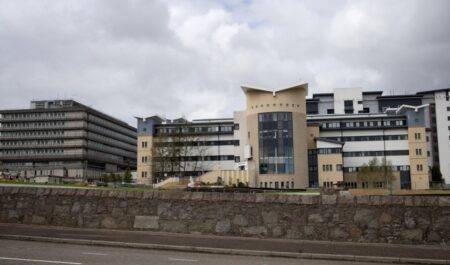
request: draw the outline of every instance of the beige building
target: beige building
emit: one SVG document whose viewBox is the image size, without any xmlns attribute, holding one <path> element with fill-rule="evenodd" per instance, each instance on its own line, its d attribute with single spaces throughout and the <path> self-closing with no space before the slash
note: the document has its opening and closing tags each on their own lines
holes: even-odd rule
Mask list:
<svg viewBox="0 0 450 265">
<path fill-rule="evenodd" d="M 144 119 L 138 117 L 138 161 L 137 172 L 139 184 L 155 184 L 169 177 L 182 178 L 193 178 L 206 183 L 222 183 L 229 186 L 236 185 L 247 185 L 253 188 L 294 189 L 332 187 L 338 185 L 354 188 L 380 188 L 393 187 L 397 189 L 427 189 L 429 185 L 429 175 L 430 147 L 428 126 L 426 121 L 428 105 L 412 106 L 404 104 L 398 105 L 404 99 L 385 97 L 381 97 L 381 92 L 362 92 L 355 88 L 345 89 L 338 96 L 332 93 L 314 94 L 312 99 L 306 100 L 308 85 L 302 84 L 283 89 L 271 90 L 247 86 L 241 87 L 246 97 L 246 107 L 244 111 L 235 111 L 232 118 L 213 119 L 188 121 L 184 119 L 166 120 L 155 116 Z M 181 162 L 170 171 L 155 170 L 158 160 L 154 156 L 154 150 L 159 146 L 189 146 L 190 151 L 170 159 Z M 374 158 L 392 168 L 393 181 L 378 175 L 368 178 L 360 173 Z M 417 98 L 406 97 L 405 99 L 415 104 Z"/>
<path fill-rule="evenodd" d="M 246 96 L 246 123 L 248 143 L 246 156 L 248 167 L 250 184 L 254 187 L 275 188 L 308 188 L 307 134 L 306 123 L 306 106 L 307 84 L 302 84 L 284 89 L 271 91 L 253 87 L 243 86 L 242 88 Z"/>
<path fill-rule="evenodd" d="M 429 185 L 429 181 L 427 151 L 426 134 L 424 126 L 412 126 L 408 128 L 409 159 L 411 178 L 411 189 L 428 189 Z"/>
<path fill-rule="evenodd" d="M 333 185 L 344 181 L 343 170 L 343 165 L 342 148 L 345 143 L 326 139 L 316 138 L 317 147 L 317 161 L 318 181 L 319 185 L 329 188 L 333 187 Z"/>
</svg>

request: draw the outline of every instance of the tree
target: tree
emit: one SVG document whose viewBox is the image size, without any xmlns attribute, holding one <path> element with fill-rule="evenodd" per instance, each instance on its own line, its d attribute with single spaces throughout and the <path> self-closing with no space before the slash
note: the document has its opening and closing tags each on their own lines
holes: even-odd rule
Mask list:
<svg viewBox="0 0 450 265">
<path fill-rule="evenodd" d="M 375 157 L 367 163 L 363 164 L 363 166 L 359 168 L 357 175 L 358 182 L 364 182 L 368 184 L 368 188 L 373 187 L 375 182 L 379 182 L 383 183 L 383 186 L 387 187 L 391 194 L 392 194 L 394 187 L 395 176 L 393 171 L 391 162 L 386 160 L 386 158 L 384 158 L 380 161 Z"/>
<path fill-rule="evenodd" d="M 132 177 L 131 172 L 129 167 L 128 166 L 124 174 L 124 182 L 127 183 L 131 183 L 132 181 Z"/>
<path fill-rule="evenodd" d="M 154 179 L 153 181 L 157 182 L 168 177 L 181 177 L 190 175 L 186 172 L 193 171 L 202 171 L 202 165 L 207 148 L 204 142 L 200 141 L 200 137 L 194 134 L 193 127 L 186 123 L 181 124 L 177 124 L 167 132 L 157 136 L 154 138 L 152 152 L 152 171 Z"/>
</svg>

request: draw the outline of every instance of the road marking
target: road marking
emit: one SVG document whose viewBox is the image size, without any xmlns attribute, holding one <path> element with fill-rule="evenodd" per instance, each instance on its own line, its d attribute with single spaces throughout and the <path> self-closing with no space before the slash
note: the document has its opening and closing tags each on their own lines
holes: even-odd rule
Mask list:
<svg viewBox="0 0 450 265">
<path fill-rule="evenodd" d="M 78 265 L 82 265 L 82 263 L 74 262 L 59 261 L 45 260 L 32 259 L 20 258 L 2 257 L 0 257 L 0 260 L 12 260 L 17 261 L 34 262 L 46 263 L 59 264 L 63 264 Z"/>
<path fill-rule="evenodd" d="M 100 235 L 84 234 L 76 234 L 64 233 L 60 233 L 57 235 L 64 236 L 75 236 L 90 237 L 101 237 L 106 238 L 111 236 L 105 235 Z"/>
<path fill-rule="evenodd" d="M 167 258 L 172 261 L 177 261 L 192 262 L 198 262 L 198 260 L 190 259 L 173 258 L 172 258 L 171 257 Z"/>
<path fill-rule="evenodd" d="M 88 255 L 95 255 L 102 256 L 106 256 L 109 255 L 105 253 L 101 253 L 89 252 L 84 252 L 81 254 Z"/>
</svg>

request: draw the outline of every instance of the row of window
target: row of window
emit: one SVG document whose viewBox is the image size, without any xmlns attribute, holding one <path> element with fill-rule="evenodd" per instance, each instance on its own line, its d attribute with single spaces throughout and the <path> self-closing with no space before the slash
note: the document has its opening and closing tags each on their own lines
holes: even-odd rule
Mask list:
<svg viewBox="0 0 450 265">
<path fill-rule="evenodd" d="M 172 145 L 179 146 L 224 146 L 229 145 L 238 146 L 239 144 L 239 140 L 220 140 L 218 141 L 196 141 L 178 142 L 172 143 L 174 142 L 154 142 L 154 146 L 157 147 L 161 147 L 174 146 Z M 143 148 L 145 148 L 144 145 Z"/>
<path fill-rule="evenodd" d="M 384 156 L 400 156 L 409 155 L 409 150 L 387 150 L 385 151 L 362 151 L 348 152 L 344 152 L 343 155 L 345 157 L 365 157 Z"/>
<path fill-rule="evenodd" d="M 212 126 L 197 126 L 175 127 L 161 127 L 156 130 L 157 134 L 165 134 L 186 133 L 206 133 L 225 132 L 229 133 L 233 132 L 234 126 L 235 125 L 225 125 L 217 126 L 219 125 L 214 125 Z"/>
<path fill-rule="evenodd" d="M 365 141 L 385 141 L 408 140 L 408 136 L 407 134 L 402 134 L 404 135 L 380 135 L 360 136 L 352 136 L 332 137 L 326 137 L 326 139 L 334 140 L 344 142 Z"/>
<path fill-rule="evenodd" d="M 48 154 L 61 154 L 65 151 L 62 149 L 25 149 L 21 150 L 0 150 L 0 155 L 29 155 Z"/>
<path fill-rule="evenodd" d="M 0 132 L 0 134 L 1 136 L 10 137 L 37 136 L 59 136 L 64 135 L 64 131 L 62 130 L 51 130 L 45 131 L 42 130 L 38 131 L 28 131 L 8 132 Z"/>
<path fill-rule="evenodd" d="M 391 127 L 406 126 L 406 120 L 382 120 L 384 121 L 378 120 L 380 121 L 366 121 L 344 122 L 324 122 L 321 124 L 321 128 L 371 128 L 383 127 L 381 126 L 387 127 Z"/>
<path fill-rule="evenodd" d="M 18 128 L 16 127 L 23 128 L 21 127 L 30 128 L 42 127 L 55 126 L 64 126 L 65 122 L 63 121 L 50 121 L 46 122 L 23 122 L 7 123 L 3 123 L 0 125 L 4 128 Z"/>
<path fill-rule="evenodd" d="M 166 157 L 163 159 L 170 159 L 178 161 L 223 161 L 230 160 L 234 161 L 235 156 L 233 155 L 216 155 L 214 156 L 190 156 L 174 157 L 170 158 Z M 155 161 L 161 161 L 161 158 L 155 157 Z"/>
<path fill-rule="evenodd" d="M 342 148 L 318 148 L 317 151 L 318 154 L 338 154 L 342 153 Z"/>
<path fill-rule="evenodd" d="M 331 164 L 323 164 L 322 167 L 322 171 L 324 172 L 328 172 L 333 171 L 333 165 Z M 343 169 L 342 164 L 336 164 L 336 171 L 342 171 Z M 310 168 L 310 171 L 314 170 L 314 168 Z"/>
<path fill-rule="evenodd" d="M 269 181 L 271 182 L 260 182 L 260 188 L 267 188 L 284 189 L 294 189 L 294 181 L 273 181 L 275 182 Z"/>
<path fill-rule="evenodd" d="M 276 107 L 278 106 L 283 107 L 283 106 L 287 107 L 291 107 L 295 108 L 294 107 L 298 108 L 301 106 L 298 104 L 280 103 L 278 104 L 274 103 L 272 104 L 262 104 L 251 106 L 251 109 L 257 109 L 259 106 L 259 108 L 268 107 L 272 107 L 270 106 Z"/>
<path fill-rule="evenodd" d="M 391 166 L 391 169 L 394 171 L 409 171 L 410 169 L 411 168 L 407 165 L 404 165 L 400 166 Z M 343 170 L 344 172 L 349 173 L 354 172 L 358 172 L 360 168 L 361 167 L 344 167 Z"/>
<path fill-rule="evenodd" d="M 343 182 L 345 183 L 341 183 L 347 188 L 351 188 L 355 189 L 358 187 L 357 182 Z M 372 182 L 374 188 L 383 188 L 385 187 L 385 183 L 381 181 L 374 181 L 376 182 Z M 334 184 L 338 184 L 329 181 L 325 181 L 324 183 L 323 181 L 323 187 L 330 188 L 332 188 Z M 361 182 L 361 188 L 365 188 L 363 189 L 369 188 L 369 182 Z"/>
<path fill-rule="evenodd" d="M 64 140 L 33 140 L 29 141 L 3 141 L 0 143 L 4 146 L 23 146 L 42 145 L 48 145 L 63 144 L 64 142 Z"/>
<path fill-rule="evenodd" d="M 50 112 L 48 113 L 22 113 L 8 114 L 4 114 L 3 113 L 2 118 L 8 119 L 17 118 L 50 118 L 61 117 L 65 117 L 65 113 L 63 112 Z"/>
</svg>

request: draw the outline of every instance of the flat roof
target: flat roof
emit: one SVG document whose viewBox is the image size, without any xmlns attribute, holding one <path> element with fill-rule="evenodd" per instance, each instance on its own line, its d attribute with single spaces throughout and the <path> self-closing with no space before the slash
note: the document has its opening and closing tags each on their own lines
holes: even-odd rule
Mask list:
<svg viewBox="0 0 450 265">
<path fill-rule="evenodd" d="M 450 92 L 450 88 L 443 88 L 441 89 L 429 90 L 418 92 L 417 91 L 417 95 L 427 94 L 431 93 L 440 92 Z"/>
<path fill-rule="evenodd" d="M 97 110 L 80 103 L 74 100 L 62 100 L 63 101 L 70 101 L 76 104 L 72 106 L 64 106 L 56 108 L 38 108 L 18 109 L 0 110 L 0 114 L 13 113 L 33 113 L 40 112 L 38 113 L 46 112 L 50 112 L 73 111 L 87 111 L 87 112 L 98 116 L 102 118 L 121 125 L 133 131 L 137 131 L 137 129 L 125 122 Z M 60 100 L 34 100 L 30 102 L 37 102 L 58 101 L 62 101 Z"/>
</svg>

